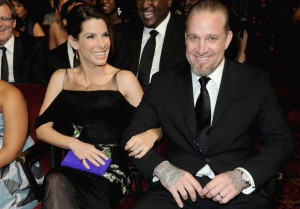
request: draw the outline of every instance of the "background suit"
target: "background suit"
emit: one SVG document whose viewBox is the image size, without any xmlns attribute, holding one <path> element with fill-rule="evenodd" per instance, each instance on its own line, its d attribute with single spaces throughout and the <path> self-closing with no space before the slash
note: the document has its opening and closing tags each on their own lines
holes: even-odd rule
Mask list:
<svg viewBox="0 0 300 209">
<path fill-rule="evenodd" d="M 58 69 L 60 69 L 65 68 L 63 69 L 70 68 L 71 66 L 69 60 L 68 52 L 68 48 L 67 41 L 66 42 L 49 51 L 48 55 L 49 59 L 50 71 L 51 75 Z"/>
<path fill-rule="evenodd" d="M 281 167 L 293 155 L 293 139 L 290 133 L 287 120 L 280 107 L 274 90 L 269 80 L 267 72 L 248 66 L 225 60 L 225 64 L 211 129 L 210 138 L 210 146 L 206 155 L 201 154 L 194 143 L 196 133 L 196 124 L 190 66 L 187 62 L 167 72 L 162 72 L 155 75 L 138 108 L 136 113 L 126 131 L 124 135 L 125 140 L 136 134 L 152 128 L 161 126 L 164 134 L 168 139 L 168 143 L 166 151 L 166 158 L 159 155 L 153 147 L 142 159 L 132 158 L 132 162 L 145 174 L 148 179 L 152 180 L 155 167 L 166 159 L 172 164 L 195 175 L 205 164 L 209 165 L 216 175 L 240 167 L 245 168 L 253 177 L 258 192 L 268 179 L 278 172 Z M 258 151 L 254 149 L 254 140 L 257 132 L 262 143 Z"/>
<path fill-rule="evenodd" d="M 142 23 L 139 17 L 136 21 L 128 22 L 129 23 L 118 24 L 113 27 L 114 39 L 114 51 L 111 50 L 111 57 L 109 57 L 108 63 L 115 67 L 122 69 L 131 70 L 135 74 L 137 74 L 138 67 L 141 50 L 141 45 L 143 34 L 144 25 Z M 183 62 L 186 60 L 185 53 L 185 20 L 182 16 L 175 14 L 171 14 L 171 16 L 167 26 L 166 33 L 164 39 L 162 51 L 160 61 L 160 65 L 159 70 L 165 70 L 170 69 L 174 67 L 178 64 Z"/>
<path fill-rule="evenodd" d="M 15 37 L 14 49 L 13 60 L 13 68 L 14 79 L 16 83 L 35 83 L 47 85 L 48 81 L 49 81 L 48 66 L 46 51 L 43 44 L 39 41 L 38 41 L 31 37 L 25 36 L 20 37 Z"/>
</svg>

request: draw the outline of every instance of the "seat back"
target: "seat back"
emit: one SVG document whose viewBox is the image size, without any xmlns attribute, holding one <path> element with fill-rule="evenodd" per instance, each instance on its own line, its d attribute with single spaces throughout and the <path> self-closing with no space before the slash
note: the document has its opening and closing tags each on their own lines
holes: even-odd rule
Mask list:
<svg viewBox="0 0 300 209">
<path fill-rule="evenodd" d="M 22 93 L 27 103 L 28 108 L 29 120 L 29 135 L 33 138 L 34 142 L 37 142 L 38 140 L 34 126 L 37 118 L 39 114 L 40 109 L 43 102 L 46 90 L 47 87 L 43 85 L 39 84 L 23 83 L 13 83 L 13 85 L 19 89 Z M 45 174 L 49 171 L 50 167 L 49 162 L 49 156 L 47 156 L 40 161 L 40 164 L 44 174 Z"/>
</svg>

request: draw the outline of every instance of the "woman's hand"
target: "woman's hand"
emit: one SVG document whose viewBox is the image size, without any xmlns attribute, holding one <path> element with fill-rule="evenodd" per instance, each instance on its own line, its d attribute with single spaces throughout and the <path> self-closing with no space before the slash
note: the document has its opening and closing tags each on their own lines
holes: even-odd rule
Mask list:
<svg viewBox="0 0 300 209">
<path fill-rule="evenodd" d="M 89 169 L 90 169 L 89 165 L 87 164 L 87 160 L 88 160 L 96 166 L 99 167 L 101 163 L 103 166 L 105 163 L 100 157 L 100 156 L 105 159 L 108 160 L 108 156 L 107 156 L 102 152 L 96 148 L 92 145 L 73 138 L 73 142 L 69 144 L 71 149 L 74 153 L 81 161 L 86 168 Z"/>
<path fill-rule="evenodd" d="M 125 150 L 129 150 L 130 151 L 129 156 L 133 156 L 136 158 L 140 158 L 142 157 L 153 147 L 154 143 L 162 137 L 162 133 L 161 128 L 157 128 L 155 129 L 149 129 L 148 131 L 138 134 L 134 136 L 126 143 Z"/>
</svg>

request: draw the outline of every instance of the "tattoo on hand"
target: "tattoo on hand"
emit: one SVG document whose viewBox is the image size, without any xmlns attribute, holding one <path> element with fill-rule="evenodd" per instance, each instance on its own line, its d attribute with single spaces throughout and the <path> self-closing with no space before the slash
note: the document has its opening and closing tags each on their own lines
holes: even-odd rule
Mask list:
<svg viewBox="0 0 300 209">
<path fill-rule="evenodd" d="M 154 171 L 156 175 L 157 175 L 161 182 L 167 189 L 176 184 L 181 177 L 184 176 L 185 173 L 186 172 L 174 166 L 167 161 L 164 161 L 157 166 Z"/>
<path fill-rule="evenodd" d="M 230 178 L 232 183 L 234 186 L 235 190 L 240 191 L 242 191 L 245 187 L 246 185 L 244 181 L 242 180 L 241 175 L 239 171 L 235 171 L 231 172 L 228 172 L 227 174 L 229 178 Z"/>
</svg>

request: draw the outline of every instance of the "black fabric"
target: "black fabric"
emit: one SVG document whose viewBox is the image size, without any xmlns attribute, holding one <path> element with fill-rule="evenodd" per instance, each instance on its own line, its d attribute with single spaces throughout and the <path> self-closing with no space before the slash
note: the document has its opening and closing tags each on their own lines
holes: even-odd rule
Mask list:
<svg viewBox="0 0 300 209">
<path fill-rule="evenodd" d="M 77 50 L 76 50 L 72 48 L 74 53 L 73 64 L 73 68 L 74 68 L 80 65 L 80 61 Z"/>
<path fill-rule="evenodd" d="M 73 136 L 74 130 L 73 125 L 78 126 L 83 126 L 82 131 L 78 139 L 84 142 L 92 144 L 96 147 L 105 144 L 118 144 L 121 139 L 122 133 L 132 115 L 134 108 L 127 101 L 119 91 L 111 90 L 80 91 L 70 90 L 62 90 L 60 93 L 42 115 L 38 117 L 36 124 L 36 128 L 50 121 L 54 122 L 53 128 L 59 132 L 69 136 Z M 44 208 L 62 208 L 61 205 L 68 207 L 68 205 L 79 205 L 79 208 L 106 208 L 113 208 L 127 195 L 122 193 L 121 183 L 112 178 L 112 182 L 102 176 L 96 175 L 91 173 L 65 167 L 60 167 L 51 171 L 49 177 L 46 177 L 47 181 L 51 186 L 47 186 L 44 200 L 46 204 Z M 112 164 L 125 174 L 125 177 L 112 168 L 108 168 L 107 172 L 116 174 L 114 175 L 127 186 L 127 192 L 129 187 L 127 180 L 129 173 L 126 158 L 124 155 L 124 148 L 120 146 L 111 147 L 111 154 Z M 66 178 L 72 183 L 55 183 L 57 178 Z M 59 198 L 55 198 L 61 194 L 65 194 Z M 56 186 L 53 185 L 52 180 Z"/>
<path fill-rule="evenodd" d="M 152 64 L 155 50 L 156 44 L 156 37 L 158 33 L 156 30 L 151 30 L 150 32 L 150 36 L 151 35 L 146 44 L 144 47 L 141 58 L 139 66 L 138 74 L 138 78 L 140 83 L 144 90 L 149 84 L 149 81 Z"/>
<path fill-rule="evenodd" d="M 0 48 L 2 51 L 2 57 L 1 72 L 1 80 L 9 81 L 8 80 L 8 66 L 6 54 L 6 49 L 3 45 L 3 47 L 0 47 Z"/>
<path fill-rule="evenodd" d="M 211 116 L 211 106 L 210 101 L 209 94 L 206 88 L 206 86 L 210 78 L 205 76 L 202 76 L 199 80 L 199 82 L 201 86 L 201 92 L 197 100 L 195 108 L 195 112 L 197 124 L 197 143 L 200 150 L 202 151 L 205 155 L 207 151 L 209 146 L 209 136 L 211 125 L 210 126 Z"/>
</svg>

